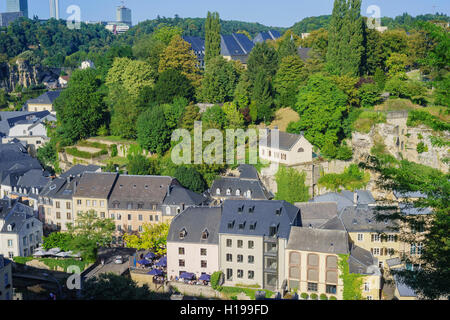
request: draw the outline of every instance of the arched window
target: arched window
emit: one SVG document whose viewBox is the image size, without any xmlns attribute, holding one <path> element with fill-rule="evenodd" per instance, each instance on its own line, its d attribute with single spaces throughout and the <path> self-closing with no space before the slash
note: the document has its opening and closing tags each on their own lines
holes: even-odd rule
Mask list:
<svg viewBox="0 0 450 320">
<path fill-rule="evenodd" d="M 299 153 L 304 152 L 304 149 L 303 148 L 299 148 L 298 151 Z"/>
<path fill-rule="evenodd" d="M 220 195 L 220 190 L 218 187 L 216 190 L 216 194 L 219 195 Z"/>
<path fill-rule="evenodd" d="M 236 196 L 240 196 L 240 189 L 237 189 L 236 192 Z"/>
<path fill-rule="evenodd" d="M 167 206 L 166 209 L 166 214 L 169 215 L 171 214 L 171 210 L 170 206 Z"/>
<path fill-rule="evenodd" d="M 251 190 L 248 190 L 247 193 L 247 198 L 251 198 L 252 195 Z"/>
<path fill-rule="evenodd" d="M 231 195 L 231 189 L 227 189 L 226 191 L 226 195 Z"/>
</svg>

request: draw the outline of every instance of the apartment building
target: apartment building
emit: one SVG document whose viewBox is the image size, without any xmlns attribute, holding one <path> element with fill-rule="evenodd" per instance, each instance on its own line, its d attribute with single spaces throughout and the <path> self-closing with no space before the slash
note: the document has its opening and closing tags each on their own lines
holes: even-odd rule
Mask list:
<svg viewBox="0 0 450 320">
<path fill-rule="evenodd" d="M 73 194 L 73 211 L 76 221 L 76 215 L 83 212 L 94 211 L 98 217 L 103 218 L 109 217 L 108 206 L 108 201 L 111 193 L 118 178 L 118 173 L 89 172 L 85 172 L 80 179 L 75 191 Z"/>
<path fill-rule="evenodd" d="M 16 256 L 30 256 L 37 247 L 42 243 L 43 231 L 42 222 L 39 221 L 34 215 L 33 209 L 13 199 L 6 200 L 0 200 L 0 253 L 11 259 Z"/>
<path fill-rule="evenodd" d="M 169 280 L 179 276 L 184 272 L 194 273 L 198 279 L 203 274 L 210 275 L 219 270 L 219 228 L 221 217 L 221 207 L 190 207 L 175 217 L 172 221 L 168 235 L 167 242 L 167 273 Z"/>
<path fill-rule="evenodd" d="M 280 289 L 285 278 L 285 250 L 292 226 L 300 226 L 301 220 L 298 208 L 284 201 L 268 201 L 262 200 L 258 201 L 246 200 L 224 200 L 222 207 L 222 216 L 219 234 L 219 261 L 220 269 L 225 275 L 225 285 L 256 285 L 262 288 L 273 290 Z"/>
<path fill-rule="evenodd" d="M 8 300 L 12 300 L 13 296 L 12 275 L 12 265 L 11 260 L 7 259 L 1 254 L 0 255 L 0 301 Z"/>
</svg>

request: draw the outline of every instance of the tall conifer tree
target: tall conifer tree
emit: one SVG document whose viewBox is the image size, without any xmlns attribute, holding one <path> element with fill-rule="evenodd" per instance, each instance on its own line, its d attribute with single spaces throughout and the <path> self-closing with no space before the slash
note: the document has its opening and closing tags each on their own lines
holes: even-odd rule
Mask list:
<svg viewBox="0 0 450 320">
<path fill-rule="evenodd" d="M 209 60 L 215 57 L 220 55 L 221 43 L 221 37 L 220 35 L 221 29 L 219 13 L 215 12 L 208 12 L 207 18 L 205 22 L 205 61 L 206 67 Z"/>
</svg>

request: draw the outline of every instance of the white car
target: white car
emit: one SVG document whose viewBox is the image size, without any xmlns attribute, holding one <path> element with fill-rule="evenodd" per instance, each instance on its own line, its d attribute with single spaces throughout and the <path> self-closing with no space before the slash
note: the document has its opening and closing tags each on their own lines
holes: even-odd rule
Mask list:
<svg viewBox="0 0 450 320">
<path fill-rule="evenodd" d="M 121 264 L 123 263 L 123 259 L 122 256 L 116 256 L 114 262 L 116 264 Z"/>
</svg>

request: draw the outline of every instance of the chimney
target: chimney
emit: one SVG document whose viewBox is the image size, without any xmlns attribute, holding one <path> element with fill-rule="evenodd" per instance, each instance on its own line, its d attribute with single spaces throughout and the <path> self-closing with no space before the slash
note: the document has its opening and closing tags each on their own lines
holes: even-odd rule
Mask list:
<svg viewBox="0 0 450 320">
<path fill-rule="evenodd" d="M 358 203 L 358 195 L 356 191 L 354 193 L 354 205 L 357 205 Z"/>
</svg>

